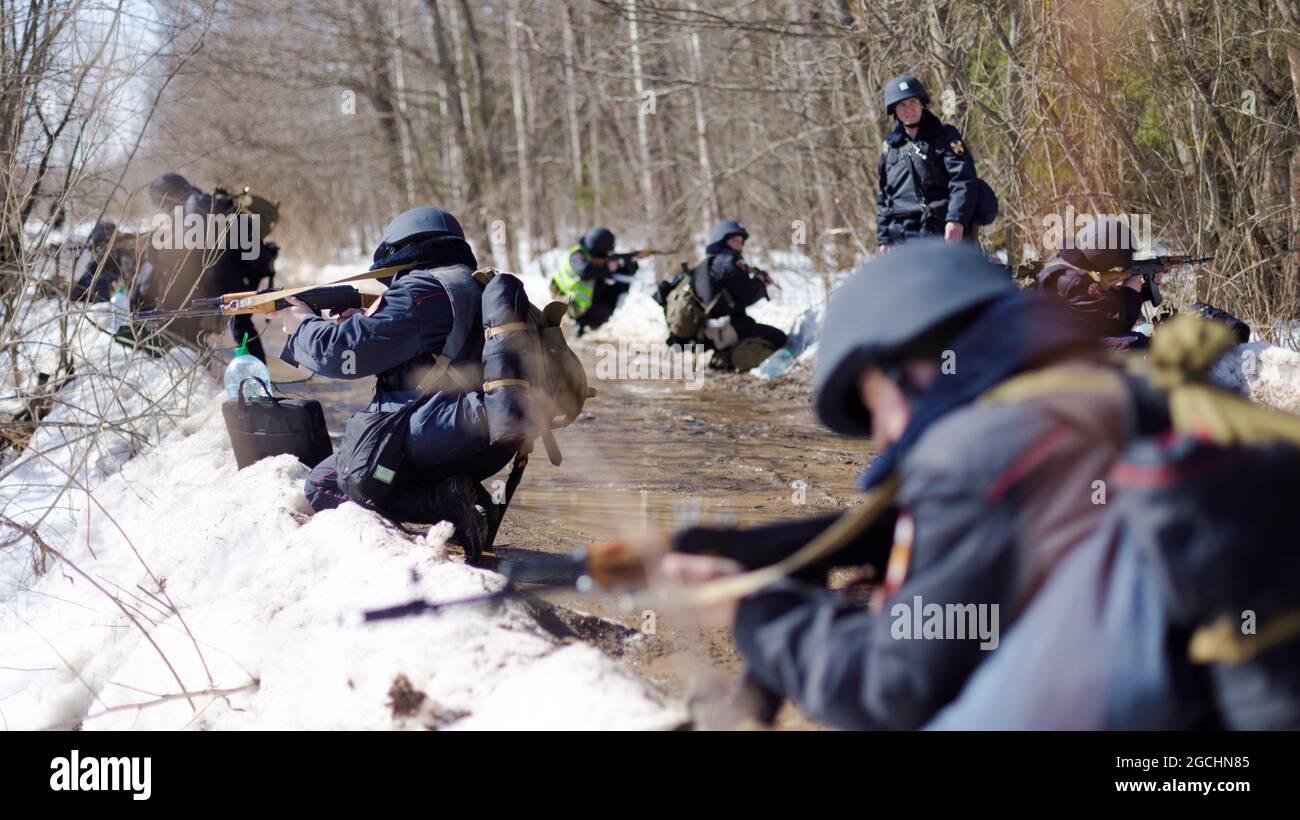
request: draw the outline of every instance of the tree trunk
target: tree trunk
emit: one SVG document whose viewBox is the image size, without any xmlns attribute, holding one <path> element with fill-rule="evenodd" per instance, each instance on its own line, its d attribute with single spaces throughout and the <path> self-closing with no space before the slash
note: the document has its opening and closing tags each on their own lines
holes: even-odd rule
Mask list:
<svg viewBox="0 0 1300 820">
<path fill-rule="evenodd" d="M 583 185 L 581 132 L 578 114 L 578 107 L 575 74 L 575 42 L 570 7 L 566 4 L 563 10 L 563 42 L 565 66 L 564 77 L 568 143 L 574 187 L 575 202 Z M 579 219 L 583 220 L 582 207 L 577 208 Z"/>
<path fill-rule="evenodd" d="M 464 195 L 466 200 L 476 200 L 478 193 L 477 172 L 482 163 L 476 147 L 476 141 L 470 138 L 462 106 L 461 85 L 458 68 L 449 41 L 439 0 L 426 0 L 425 4 L 431 14 L 433 25 L 433 43 L 442 81 L 445 88 L 444 98 L 447 106 L 447 118 L 453 127 L 457 143 L 461 151 L 468 154 L 469 161 L 448 170 L 464 182 Z"/>
<path fill-rule="evenodd" d="M 533 205 L 531 191 L 531 181 L 532 173 L 529 160 L 527 124 L 525 112 L 523 67 L 520 53 L 521 25 L 519 17 L 519 0 L 509 0 L 507 15 L 507 36 L 509 48 L 510 77 L 516 142 L 516 151 L 519 170 L 520 208 L 522 231 L 515 239 L 524 260 L 531 258 L 533 234 Z"/>
<path fill-rule="evenodd" d="M 701 85 L 704 80 L 704 70 L 698 30 L 692 29 L 688 35 L 687 42 L 690 55 L 693 85 L 692 96 L 695 118 L 700 172 L 705 191 L 703 213 L 703 230 L 707 231 L 711 225 L 720 218 L 721 208 L 713 178 L 713 169 L 710 152 Z M 697 4 L 692 0 L 687 5 L 693 12 L 698 10 Z"/>
<path fill-rule="evenodd" d="M 393 50 L 393 78 L 396 103 L 396 128 L 400 144 L 402 181 L 405 209 L 414 206 L 415 191 L 413 155 L 407 117 L 407 106 L 405 77 L 403 55 L 401 44 L 402 37 L 399 5 L 393 4 L 391 15 L 391 34 L 396 46 Z"/>
<path fill-rule="evenodd" d="M 475 121 L 474 134 L 480 142 L 484 177 L 489 187 L 493 185 L 498 167 L 497 155 L 489 135 L 489 127 L 493 120 L 493 110 L 489 102 L 487 71 L 485 64 L 484 49 L 473 15 L 469 0 L 461 0 L 460 5 L 463 25 L 475 68 L 474 75 L 477 103 L 474 107 Z"/>
<path fill-rule="evenodd" d="M 637 110 L 637 125 L 640 168 L 641 193 L 643 198 L 643 213 L 650 219 L 654 219 L 657 214 L 657 206 L 653 185 L 648 125 L 649 105 L 645 95 L 645 87 L 640 50 L 640 38 L 638 24 L 636 0 L 626 0 L 629 27 L 630 51 Z"/>
</svg>

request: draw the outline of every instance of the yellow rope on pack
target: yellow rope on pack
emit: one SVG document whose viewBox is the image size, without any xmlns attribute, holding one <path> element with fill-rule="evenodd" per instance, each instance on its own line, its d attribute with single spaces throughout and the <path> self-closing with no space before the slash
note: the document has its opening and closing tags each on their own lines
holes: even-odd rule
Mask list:
<svg viewBox="0 0 1300 820">
<path fill-rule="evenodd" d="M 1168 394 L 1170 413 L 1174 429 L 1181 433 L 1223 444 L 1260 445 L 1284 443 L 1300 447 L 1300 417 L 1263 407 L 1208 383 L 1205 379 L 1211 366 L 1224 353 L 1237 344 L 1234 334 L 1225 324 L 1184 313 L 1161 325 L 1154 337 L 1144 373 L 1152 384 Z"/>
<path fill-rule="evenodd" d="M 1154 337 L 1144 373 L 1153 385 L 1167 393 L 1173 428 L 1181 433 L 1225 445 L 1266 445 L 1282 443 L 1300 448 L 1300 417 L 1258 405 L 1207 383 L 1205 378 L 1214 362 L 1237 343 L 1234 334 L 1225 324 L 1185 313 L 1162 325 Z M 1265 650 L 1300 636 L 1300 610 L 1290 610 L 1275 617 L 1255 634 L 1243 635 L 1231 617 L 1225 616 L 1210 625 L 1202 626 L 1193 634 L 1187 652 L 1194 663 L 1242 663 Z"/>
<path fill-rule="evenodd" d="M 1260 627 L 1255 634 L 1242 635 L 1240 626 L 1233 617 L 1226 615 L 1221 617 L 1211 625 L 1201 627 L 1194 634 L 1189 645 L 1189 655 L 1192 662 L 1201 664 L 1220 662 L 1236 664 L 1250 660 L 1259 653 L 1288 642 L 1300 635 L 1300 609 L 1291 609 L 1280 614 Z"/>
<path fill-rule="evenodd" d="M 860 534 L 892 505 L 900 482 L 894 473 L 868 491 L 862 503 L 839 518 L 800 549 L 778 562 L 759 569 L 690 586 L 673 587 L 667 596 L 670 601 L 692 607 L 700 607 L 724 601 L 743 598 L 791 575 L 838 550 Z"/>
</svg>

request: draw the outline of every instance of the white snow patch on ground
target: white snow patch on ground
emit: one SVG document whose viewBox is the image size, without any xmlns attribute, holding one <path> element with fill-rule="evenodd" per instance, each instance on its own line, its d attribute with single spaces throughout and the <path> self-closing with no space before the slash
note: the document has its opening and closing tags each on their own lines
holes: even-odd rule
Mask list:
<svg viewBox="0 0 1300 820">
<path fill-rule="evenodd" d="M 1261 342 L 1249 342 L 1227 352 L 1215 363 L 1210 376 L 1217 383 L 1247 395 L 1256 402 L 1300 416 L 1300 353 Z"/>
<path fill-rule="evenodd" d="M 360 612 L 420 597 L 443 601 L 485 593 L 504 582 L 500 575 L 447 560 L 449 525 L 438 525 L 425 537 L 410 536 L 354 504 L 312 516 L 301 491 L 307 469 L 289 456 L 266 459 L 237 473 L 222 419 L 216 382 L 199 369 L 185 391 L 177 389 L 175 375 L 186 354 L 158 359 L 130 352 L 93 328 L 82 341 L 88 361 L 103 365 L 65 387 L 50 420 L 130 419 L 145 402 L 172 407 L 172 420 L 151 419 L 152 428 L 101 434 L 93 446 L 77 442 L 67 427 L 42 428 L 32 445 L 78 479 L 67 491 L 63 474 L 43 459 L 21 454 L 6 465 L 0 495 L 5 515 L 33 527 L 68 563 L 49 557 L 43 575 L 32 569 L 32 541 L 9 530 L 0 553 L 0 728 L 169 729 L 508 728 L 636 729 L 674 727 L 685 713 L 592 646 L 558 643 L 521 607 L 471 608 L 371 625 L 359 623 Z M 426 696 L 416 715 L 394 718 L 387 694 L 399 674 Z M 187 416 L 185 393 L 203 401 Z"/>
</svg>

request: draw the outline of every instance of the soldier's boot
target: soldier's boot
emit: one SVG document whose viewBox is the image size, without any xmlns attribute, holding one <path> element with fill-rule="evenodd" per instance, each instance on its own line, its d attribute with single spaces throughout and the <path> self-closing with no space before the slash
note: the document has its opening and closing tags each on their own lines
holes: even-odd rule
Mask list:
<svg viewBox="0 0 1300 820">
<path fill-rule="evenodd" d="M 488 544 L 489 523 L 484 513 L 475 506 L 481 489 L 477 482 L 466 476 L 451 476 L 429 484 L 409 486 L 385 500 L 378 511 L 397 523 L 414 523 L 433 524 L 443 521 L 451 521 L 455 530 L 454 538 L 464 548 L 468 564 L 477 564 Z"/>
<path fill-rule="evenodd" d="M 733 369 L 731 362 L 729 349 L 722 350 L 714 349 L 713 354 L 707 365 L 707 369 L 714 370 L 728 371 Z"/>
</svg>

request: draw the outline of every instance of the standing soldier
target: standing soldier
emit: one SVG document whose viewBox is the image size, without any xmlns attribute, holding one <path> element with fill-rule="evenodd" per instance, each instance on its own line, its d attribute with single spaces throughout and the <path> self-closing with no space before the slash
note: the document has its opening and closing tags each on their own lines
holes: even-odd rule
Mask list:
<svg viewBox="0 0 1300 820">
<path fill-rule="evenodd" d="M 924 236 L 941 236 L 949 241 L 974 240 L 974 226 L 991 223 L 997 209 L 996 198 L 990 188 L 978 178 L 974 162 L 957 129 L 940 121 L 927 107 L 930 97 L 920 80 L 909 74 L 889 80 L 884 90 L 885 111 L 895 118 L 895 126 L 882 145 L 878 171 L 879 191 L 877 199 L 877 239 L 881 252 L 908 239 Z"/>
<path fill-rule="evenodd" d="M 552 277 L 550 283 L 552 296 L 569 302 L 568 312 L 578 325 L 578 335 L 601 326 L 610 318 L 621 296 L 628 291 L 632 278 L 638 270 L 637 259 L 648 254 L 644 252 L 613 254 L 616 236 L 604 226 L 598 226 L 589 231 L 570 249 L 567 257 Z"/>
</svg>

